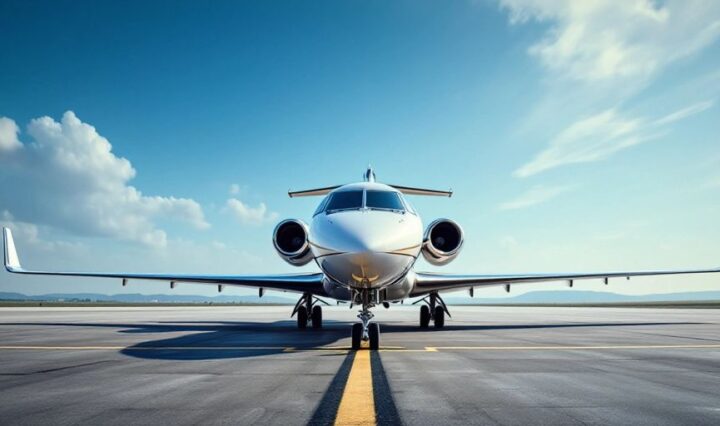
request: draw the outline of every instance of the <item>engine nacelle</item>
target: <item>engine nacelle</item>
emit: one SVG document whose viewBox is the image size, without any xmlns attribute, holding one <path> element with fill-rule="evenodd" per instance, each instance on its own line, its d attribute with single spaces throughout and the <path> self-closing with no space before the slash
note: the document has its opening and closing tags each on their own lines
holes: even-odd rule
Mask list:
<svg viewBox="0 0 720 426">
<path fill-rule="evenodd" d="M 308 239 L 308 226 L 303 222 L 296 219 L 287 219 L 279 223 L 275 228 L 273 235 L 273 244 L 280 257 L 288 263 L 295 266 L 302 266 L 310 262 L 313 258 Z"/>
<path fill-rule="evenodd" d="M 428 226 L 423 239 L 422 252 L 424 258 L 430 263 L 437 266 L 448 264 L 457 257 L 462 247 L 464 239 L 464 234 L 461 227 L 454 221 L 447 219 L 438 219 Z"/>
</svg>

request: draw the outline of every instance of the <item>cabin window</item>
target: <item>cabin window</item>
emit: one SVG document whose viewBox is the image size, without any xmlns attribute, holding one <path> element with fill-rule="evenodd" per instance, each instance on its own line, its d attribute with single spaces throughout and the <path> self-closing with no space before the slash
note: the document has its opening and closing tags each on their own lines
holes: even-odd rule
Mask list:
<svg viewBox="0 0 720 426">
<path fill-rule="evenodd" d="M 359 209 L 363 206 L 363 191 L 341 191 L 339 192 L 335 192 L 331 195 L 326 207 L 326 211 L 329 213 L 340 210 Z"/>
<path fill-rule="evenodd" d="M 369 190 L 366 193 L 366 208 L 399 211 L 405 211 L 404 206 L 398 193 L 389 191 Z"/>
</svg>

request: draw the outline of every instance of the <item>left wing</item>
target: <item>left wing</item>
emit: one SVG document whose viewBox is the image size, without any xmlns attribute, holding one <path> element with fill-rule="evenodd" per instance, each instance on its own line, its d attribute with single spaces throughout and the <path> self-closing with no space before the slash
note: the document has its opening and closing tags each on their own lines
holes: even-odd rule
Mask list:
<svg viewBox="0 0 720 426">
<path fill-rule="evenodd" d="M 115 278 L 123 280 L 124 285 L 128 279 L 163 281 L 170 282 L 172 287 L 178 282 L 213 284 L 217 285 L 220 292 L 225 285 L 236 286 L 243 286 L 306 293 L 322 296 L 326 296 L 323 286 L 323 273 L 309 273 L 278 275 L 246 276 L 238 275 L 202 275 L 168 274 L 116 273 L 70 272 L 54 272 L 25 270 L 21 266 L 10 229 L 3 227 L 5 267 L 8 272 L 20 274 L 80 277 Z"/>
<path fill-rule="evenodd" d="M 720 272 L 720 268 L 713 269 L 676 270 L 654 271 L 615 272 L 595 273 L 571 273 L 549 274 L 526 274 L 504 275 L 462 275 L 427 273 L 417 273 L 415 287 L 411 293 L 411 297 L 421 296 L 435 291 L 456 290 L 466 288 L 516 284 L 552 281 L 569 281 L 571 285 L 574 280 L 587 279 L 604 279 L 606 283 L 609 278 L 623 277 L 628 279 L 635 276 L 651 276 L 685 274 L 716 273 Z"/>
</svg>

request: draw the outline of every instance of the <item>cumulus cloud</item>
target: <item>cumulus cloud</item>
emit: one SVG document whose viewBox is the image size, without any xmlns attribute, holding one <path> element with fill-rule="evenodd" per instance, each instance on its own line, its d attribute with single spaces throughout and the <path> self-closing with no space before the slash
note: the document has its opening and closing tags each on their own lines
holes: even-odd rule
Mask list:
<svg viewBox="0 0 720 426">
<path fill-rule="evenodd" d="M 229 198 L 226 203 L 226 211 L 230 212 L 234 217 L 242 223 L 247 224 L 257 225 L 276 220 L 278 216 L 276 212 L 269 212 L 267 206 L 262 202 L 256 207 L 252 207 L 235 198 Z"/>
<path fill-rule="evenodd" d="M 692 55 L 714 42 L 720 35 L 720 1 L 670 0 L 662 2 L 647 0 L 559 0 L 555 1 L 537 0 L 500 0 L 501 6 L 509 11 L 511 24 L 521 24 L 531 20 L 550 23 L 550 27 L 541 40 L 529 48 L 529 53 L 538 58 L 545 67 L 572 79 L 592 82 L 613 79 L 646 79 L 673 62 Z"/>
<path fill-rule="evenodd" d="M 525 208 L 540 204 L 551 200 L 562 194 L 575 189 L 574 185 L 556 186 L 549 187 L 547 186 L 537 185 L 514 199 L 501 204 L 499 207 L 500 210 L 512 210 Z"/>
<path fill-rule="evenodd" d="M 0 117 L 0 152 L 7 152 L 16 150 L 22 147 L 21 143 L 18 139 L 19 128 L 13 120 L 5 117 Z"/>
<path fill-rule="evenodd" d="M 706 110 L 714 105 L 712 101 L 704 101 L 681 109 L 654 120 L 640 117 L 634 118 L 627 118 L 613 108 L 579 120 L 567 127 L 551 140 L 550 145 L 538 154 L 529 162 L 514 171 L 514 177 L 527 177 L 550 169 L 569 164 L 593 162 L 604 159 L 619 151 L 658 137 L 667 130 L 662 127 Z"/>
<path fill-rule="evenodd" d="M 158 228 L 157 221 L 163 218 L 174 218 L 200 229 L 208 228 L 201 206 L 193 199 L 159 196 L 146 196 L 128 183 L 137 173 L 128 160 L 115 155 L 108 140 L 100 135 L 93 126 L 83 122 L 71 111 L 67 111 L 59 123 L 48 116 L 32 120 L 26 129 L 33 142 L 22 144 L 17 137 L 19 131 L 14 121 L 7 118 L 0 119 L 0 145 L 15 147 L 11 150 L 0 149 L 0 206 L 22 222 L 51 226 L 84 235 L 111 237 L 160 247 L 165 246 L 167 239 L 166 231 Z M 2 128 L 14 131 L 14 139 L 3 132 Z"/>
</svg>

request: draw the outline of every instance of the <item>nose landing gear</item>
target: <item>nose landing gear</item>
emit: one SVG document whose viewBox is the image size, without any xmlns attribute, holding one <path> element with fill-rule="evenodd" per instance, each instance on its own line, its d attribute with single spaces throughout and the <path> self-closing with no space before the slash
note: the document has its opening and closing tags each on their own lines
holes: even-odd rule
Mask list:
<svg viewBox="0 0 720 426">
<path fill-rule="evenodd" d="M 369 309 L 370 305 L 364 305 L 362 310 L 359 312 L 358 317 L 362 322 L 354 324 L 351 331 L 352 349 L 356 350 L 360 349 L 362 341 L 368 341 L 370 350 L 375 350 L 379 349 L 380 331 L 379 324 L 369 321 L 375 316 Z"/>
<path fill-rule="evenodd" d="M 380 345 L 380 328 L 378 324 L 371 321 L 374 315 L 370 310 L 376 303 L 380 303 L 378 292 L 372 292 L 367 289 L 354 291 L 353 300 L 356 303 L 361 304 L 362 308 L 359 312 L 358 317 L 362 323 L 353 324 L 351 332 L 351 346 L 354 351 L 360 349 L 362 341 L 367 341 L 370 350 L 378 350 Z"/>
</svg>

